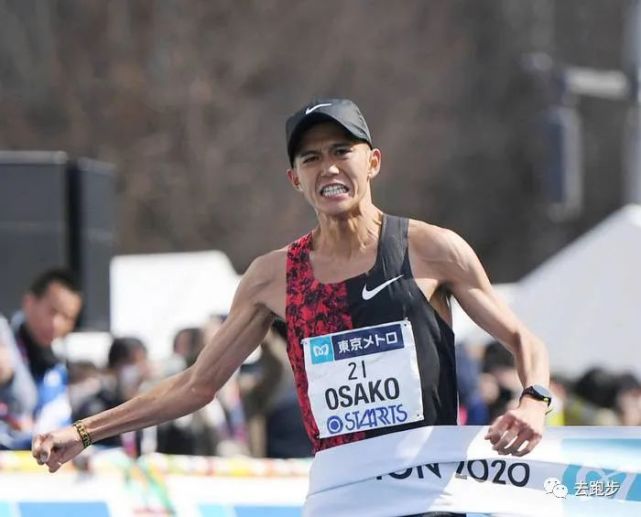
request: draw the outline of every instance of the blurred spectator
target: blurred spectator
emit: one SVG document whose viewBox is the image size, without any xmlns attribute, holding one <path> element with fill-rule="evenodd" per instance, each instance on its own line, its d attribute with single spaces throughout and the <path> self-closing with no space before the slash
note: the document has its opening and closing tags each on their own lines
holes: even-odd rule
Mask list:
<svg viewBox="0 0 641 517">
<path fill-rule="evenodd" d="M 204 455 L 215 455 L 217 441 L 215 433 L 215 426 L 211 425 L 207 417 L 208 413 L 204 408 L 197 412 L 160 425 L 157 429 L 157 451 L 169 454 Z M 202 347 L 204 333 L 202 329 L 193 327 L 179 330 L 176 334 L 173 341 L 173 354 L 161 365 L 161 377 L 167 377 L 178 373 L 191 365 Z"/>
<path fill-rule="evenodd" d="M 568 394 L 564 412 L 566 425 L 618 425 L 619 421 L 614 410 L 616 395 L 616 381 L 614 375 L 598 367 L 589 370 L 576 381 L 572 391 Z"/>
<path fill-rule="evenodd" d="M 596 367 L 590 369 L 577 380 L 574 387 L 574 393 L 583 400 L 597 407 L 604 408 L 613 408 L 616 396 L 617 387 L 616 384 L 616 376 L 600 367 Z"/>
<path fill-rule="evenodd" d="M 208 407 L 210 414 L 210 419 L 217 429 L 218 441 L 216 447 L 216 455 L 227 456 L 248 453 L 247 434 L 246 422 L 241 398 L 237 370 L 217 394 L 213 402 Z M 203 344 L 210 343 L 222 325 L 225 317 L 218 315 L 212 315 L 205 323 L 203 327 Z"/>
<path fill-rule="evenodd" d="M 498 342 L 491 342 L 486 346 L 483 356 L 482 373 L 479 379 L 479 391 L 488 408 L 490 423 L 513 405 L 521 393 L 522 388 L 511 352 Z"/>
<path fill-rule="evenodd" d="M 33 424 L 33 411 L 36 405 L 37 393 L 31 383 L 15 379 L 16 375 L 21 375 L 28 378 L 29 374 L 26 368 L 21 365 L 19 352 L 13 335 L 7 320 L 0 315 L 0 449 L 7 449 L 16 448 L 16 443 L 20 438 L 21 433 L 25 433 L 24 439 L 26 440 Z M 19 386 L 25 386 L 12 392 L 12 380 Z M 14 373 L 15 368 L 18 364 L 19 374 Z"/>
<path fill-rule="evenodd" d="M 128 400 L 137 394 L 143 383 L 149 380 L 151 372 L 148 356 L 147 348 L 140 339 L 133 337 L 120 337 L 113 340 L 108 356 L 108 367 L 116 379 L 116 387 L 118 396 L 124 401 Z"/>
<path fill-rule="evenodd" d="M 567 378 L 557 375 L 552 375 L 550 387 L 554 395 L 551 414 L 547 418 L 548 425 L 598 425 L 603 426 L 612 425 L 641 426 L 641 384 L 635 375 L 631 373 L 616 374 L 597 367 L 589 370 L 582 375 L 574 382 Z"/>
<path fill-rule="evenodd" d="M 56 356 L 52 346 L 55 340 L 64 337 L 73 330 L 82 305 L 82 300 L 78 285 L 70 272 L 64 269 L 50 269 L 37 276 L 23 298 L 22 309 L 12 317 L 10 332 L 6 328 L 6 321 L 0 340 L 0 363 L 0 406 L 4 408 L 0 414 L 0 448 L 13 449 L 30 449 L 32 434 L 68 425 L 71 421 L 71 410 L 68 396 L 67 371 L 64 365 Z"/>
<path fill-rule="evenodd" d="M 615 402 L 615 410 L 620 420 L 621 425 L 630 426 L 641 426 L 641 384 L 637 378 L 631 373 L 624 373 L 617 377 L 617 392 Z"/>
<path fill-rule="evenodd" d="M 489 409 L 481 393 L 479 386 L 479 382 L 480 374 L 478 361 L 468 353 L 466 346 L 462 343 L 455 346 L 457 379 L 460 403 L 459 408 L 459 423 L 463 425 L 485 425 L 489 423 Z"/>
<path fill-rule="evenodd" d="M 563 376 L 555 374 L 552 374 L 550 380 L 550 390 L 553 395 L 550 411 L 546 417 L 546 424 L 550 426 L 561 426 L 566 425 L 566 418 L 565 414 L 568 401 L 572 388 L 572 382 L 567 378 Z"/>
<path fill-rule="evenodd" d="M 113 339 L 108 355 L 108 361 L 107 368 L 101 373 L 92 364 L 78 363 L 70 366 L 73 381 L 70 388 L 74 420 L 81 419 L 118 405 L 128 400 L 137 394 L 142 384 L 150 378 L 150 370 L 146 347 L 140 339 L 133 337 L 119 337 Z M 130 454 L 134 456 L 138 455 L 140 451 L 140 436 L 132 434 L 109 438 L 98 443 L 105 446 L 119 446 L 124 445 Z"/>
<path fill-rule="evenodd" d="M 261 345 L 254 361 L 248 361 L 242 366 L 239 380 L 247 422 L 249 450 L 254 457 L 275 457 L 282 458 L 311 456 L 311 445 L 304 429 L 297 400 L 294 380 L 286 350 L 286 341 L 282 334 L 281 322 L 277 320 Z"/>
<path fill-rule="evenodd" d="M 294 377 L 289 362 L 286 349 L 287 343 L 286 339 L 287 331 L 285 323 L 281 320 L 276 320 L 272 326 L 273 339 L 267 343 L 268 355 L 275 357 L 271 360 L 278 360 L 282 366 L 280 379 L 271 396 L 271 402 L 265 411 L 266 423 L 266 456 L 270 458 L 299 458 L 312 456 L 312 446 L 305 429 L 298 401 Z"/>
<path fill-rule="evenodd" d="M 195 327 L 190 327 L 179 330 L 176 334 L 173 341 L 173 353 L 164 363 L 162 367 L 162 376 L 171 376 L 181 371 L 190 366 L 194 363 L 196 358 L 204 346 L 205 333 L 202 329 Z"/>
<path fill-rule="evenodd" d="M 169 454 L 179 454 L 231 456 L 248 453 L 246 424 L 238 384 L 238 375 L 234 374 L 208 405 L 192 414 L 187 415 L 158 427 L 157 438 L 157 451 Z M 174 352 L 163 369 L 163 375 L 172 375 L 185 368 L 191 366 L 206 343 L 210 341 L 219 329 L 224 319 L 220 316 L 214 315 L 205 322 L 202 329 L 187 328 L 178 331 L 174 339 Z"/>
<path fill-rule="evenodd" d="M 69 395 L 72 411 L 72 419 L 76 420 L 79 407 L 87 400 L 98 392 L 102 386 L 102 372 L 92 361 L 74 361 L 67 364 L 67 368 L 69 373 Z"/>
</svg>

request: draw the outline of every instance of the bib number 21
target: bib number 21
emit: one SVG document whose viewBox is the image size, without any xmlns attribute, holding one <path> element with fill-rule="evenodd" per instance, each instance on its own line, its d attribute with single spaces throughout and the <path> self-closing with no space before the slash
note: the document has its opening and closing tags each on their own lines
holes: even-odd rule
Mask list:
<svg viewBox="0 0 641 517">
<path fill-rule="evenodd" d="M 348 362 L 349 371 L 348 380 L 358 380 L 360 374 L 360 378 L 367 378 L 365 361 L 361 361 L 359 362 Z"/>
</svg>

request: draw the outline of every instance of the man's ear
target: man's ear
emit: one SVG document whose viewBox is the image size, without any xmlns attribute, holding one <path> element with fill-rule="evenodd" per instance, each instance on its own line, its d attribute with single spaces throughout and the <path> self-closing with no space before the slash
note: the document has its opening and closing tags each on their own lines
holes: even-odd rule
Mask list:
<svg viewBox="0 0 641 517">
<path fill-rule="evenodd" d="M 377 176 L 380 170 L 381 164 L 381 159 L 382 157 L 380 149 L 374 147 L 370 152 L 369 163 L 369 167 L 368 178 L 372 179 Z"/>
<path fill-rule="evenodd" d="M 302 187 L 300 186 L 300 182 L 298 176 L 298 175 L 294 169 L 291 168 L 287 170 L 287 172 L 288 178 L 293 187 L 298 191 L 302 191 Z"/>
</svg>

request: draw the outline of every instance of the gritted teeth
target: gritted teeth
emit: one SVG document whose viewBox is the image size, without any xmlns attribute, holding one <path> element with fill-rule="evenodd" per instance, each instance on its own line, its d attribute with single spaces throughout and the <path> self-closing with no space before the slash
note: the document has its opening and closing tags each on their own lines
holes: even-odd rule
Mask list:
<svg viewBox="0 0 641 517">
<path fill-rule="evenodd" d="M 346 193 L 348 192 L 348 188 L 343 185 L 337 184 L 333 184 L 325 186 L 321 190 L 321 195 L 325 197 L 330 197 Z"/>
</svg>

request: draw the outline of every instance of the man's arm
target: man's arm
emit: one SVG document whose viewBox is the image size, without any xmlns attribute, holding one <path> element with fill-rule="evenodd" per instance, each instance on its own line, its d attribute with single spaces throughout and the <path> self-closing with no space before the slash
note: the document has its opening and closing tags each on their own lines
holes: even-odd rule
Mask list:
<svg viewBox="0 0 641 517">
<path fill-rule="evenodd" d="M 476 323 L 510 350 L 514 356 L 520 380 L 524 387 L 534 384 L 549 386 L 549 362 L 546 347 L 514 314 L 499 298 L 492 287 L 486 273 L 474 251 L 463 239 L 451 231 L 426 225 L 422 232 L 425 239 L 430 242 L 428 255 L 439 257 L 436 261 L 439 280 L 445 288 L 451 292 L 465 311 Z M 536 446 L 542 437 L 547 403 L 523 396 L 517 409 L 508 411 L 493 423 L 486 436 L 499 453 L 521 455 L 528 453 Z M 526 446 L 520 449 L 526 441 Z"/>
<path fill-rule="evenodd" d="M 96 441 L 125 432 L 150 426 L 185 415 L 198 409 L 212 400 L 215 394 L 242 362 L 263 339 L 271 325 L 274 315 L 264 302 L 267 291 L 272 290 L 275 276 L 270 260 L 259 258 L 252 264 L 239 284 L 229 315 L 212 341 L 205 347 L 192 367 L 159 383 L 152 389 L 114 408 L 84 419 L 83 423 L 92 440 Z M 71 426 L 57 431 L 36 436 L 33 443 L 32 454 L 40 464 L 46 464 L 51 472 L 57 471 L 62 464 L 76 456 L 83 448 L 79 433 Z"/>
</svg>

